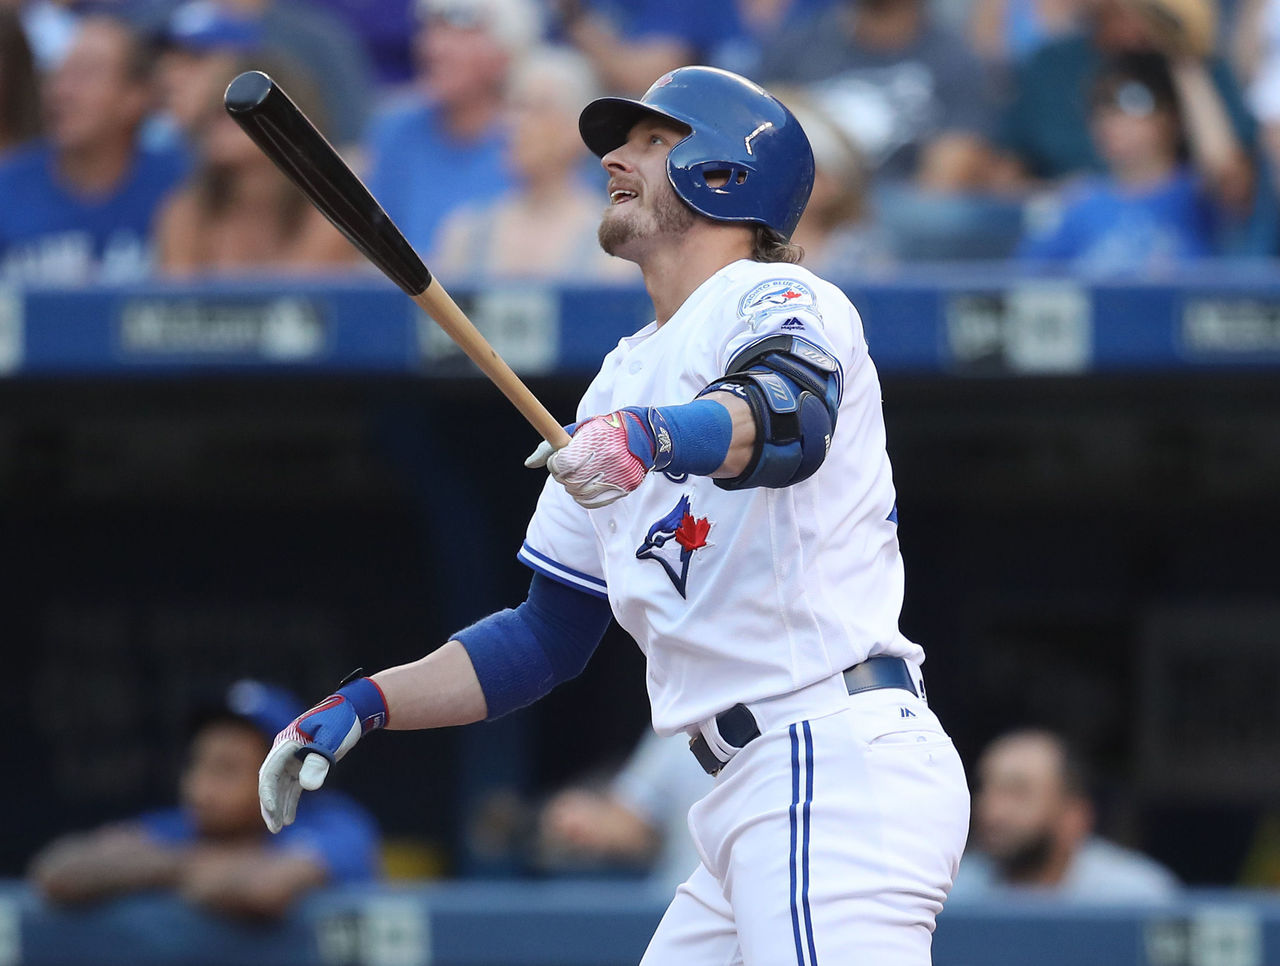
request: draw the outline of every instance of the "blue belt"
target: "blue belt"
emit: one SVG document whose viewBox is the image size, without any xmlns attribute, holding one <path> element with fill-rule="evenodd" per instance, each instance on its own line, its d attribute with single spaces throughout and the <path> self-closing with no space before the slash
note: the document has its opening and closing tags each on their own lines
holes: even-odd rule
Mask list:
<svg viewBox="0 0 1280 966">
<path fill-rule="evenodd" d="M 868 691 L 889 688 L 898 688 L 920 696 L 908 664 L 904 659 L 896 657 L 875 656 L 849 668 L 842 673 L 850 695 Z M 758 725 L 749 709 L 744 704 L 738 704 L 716 716 L 717 731 L 726 743 L 740 750 L 761 734 Z M 703 735 L 699 733 L 690 740 L 690 748 L 701 767 L 710 775 L 715 776 L 726 765 L 714 753 Z"/>
</svg>

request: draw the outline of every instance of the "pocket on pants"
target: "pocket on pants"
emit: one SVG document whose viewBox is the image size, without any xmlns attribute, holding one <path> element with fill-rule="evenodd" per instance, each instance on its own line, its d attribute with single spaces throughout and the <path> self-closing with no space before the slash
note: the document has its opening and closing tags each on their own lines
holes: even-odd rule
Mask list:
<svg viewBox="0 0 1280 966">
<path fill-rule="evenodd" d="M 908 745 L 920 747 L 951 744 L 951 740 L 946 734 L 933 730 L 919 730 L 889 731 L 869 741 L 869 746 L 875 748 L 896 745 Z"/>
<path fill-rule="evenodd" d="M 932 742 L 948 742 L 949 738 L 938 719 L 925 703 L 913 695 L 890 689 L 858 695 L 850 699 L 855 702 L 851 708 L 853 729 L 867 748 L 874 748 L 883 745 L 922 745 Z"/>
</svg>

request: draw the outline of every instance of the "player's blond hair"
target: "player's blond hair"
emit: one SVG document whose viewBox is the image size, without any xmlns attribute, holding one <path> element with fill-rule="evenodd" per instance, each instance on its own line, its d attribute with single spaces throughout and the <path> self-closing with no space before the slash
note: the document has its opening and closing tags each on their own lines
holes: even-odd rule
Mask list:
<svg viewBox="0 0 1280 966">
<path fill-rule="evenodd" d="M 804 254 L 803 248 L 790 242 L 776 230 L 768 226 L 757 225 L 751 257 L 756 262 L 796 264 L 800 262 Z"/>
</svg>

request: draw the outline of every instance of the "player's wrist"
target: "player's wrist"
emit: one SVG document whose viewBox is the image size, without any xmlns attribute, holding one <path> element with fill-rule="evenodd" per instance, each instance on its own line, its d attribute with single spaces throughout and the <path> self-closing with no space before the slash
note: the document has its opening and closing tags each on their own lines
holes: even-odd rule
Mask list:
<svg viewBox="0 0 1280 966">
<path fill-rule="evenodd" d="M 632 406 L 621 409 L 618 413 L 626 438 L 627 449 L 642 465 L 646 471 L 653 469 L 658 455 L 658 442 L 648 416 L 649 408 Z"/>
<path fill-rule="evenodd" d="M 385 727 L 389 719 L 389 708 L 384 694 L 378 684 L 371 677 L 360 677 L 341 686 L 335 694 L 347 700 L 361 727 L 361 734 L 367 734 L 369 731 Z"/>
<path fill-rule="evenodd" d="M 624 412 L 634 413 L 645 428 L 654 448 L 653 458 L 647 463 L 650 469 L 677 475 L 709 476 L 721 467 L 729 451 L 733 434 L 732 418 L 727 409 L 714 400 L 699 399 L 686 404 L 661 407 L 628 407 Z"/>
</svg>

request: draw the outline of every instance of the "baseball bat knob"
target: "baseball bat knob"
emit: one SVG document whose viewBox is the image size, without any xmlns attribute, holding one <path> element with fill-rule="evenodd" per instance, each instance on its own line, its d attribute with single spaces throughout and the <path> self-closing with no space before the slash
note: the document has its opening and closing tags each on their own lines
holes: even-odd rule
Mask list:
<svg viewBox="0 0 1280 966">
<path fill-rule="evenodd" d="M 233 114 L 248 114 L 261 107 L 275 87 L 274 81 L 262 71 L 252 70 L 240 74 L 232 80 L 227 89 L 224 98 L 226 109 Z"/>
</svg>

